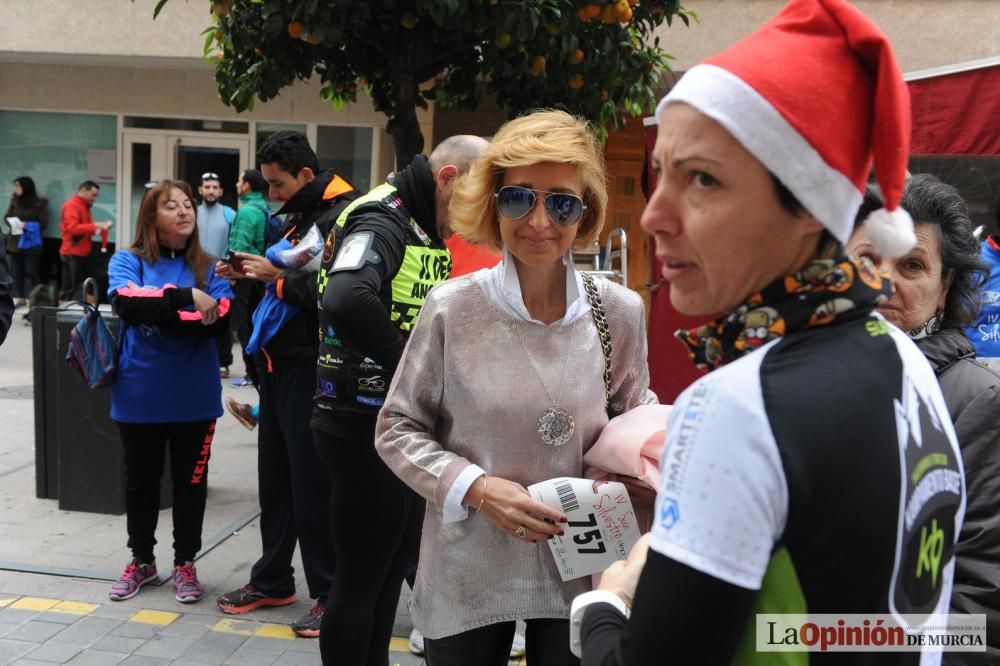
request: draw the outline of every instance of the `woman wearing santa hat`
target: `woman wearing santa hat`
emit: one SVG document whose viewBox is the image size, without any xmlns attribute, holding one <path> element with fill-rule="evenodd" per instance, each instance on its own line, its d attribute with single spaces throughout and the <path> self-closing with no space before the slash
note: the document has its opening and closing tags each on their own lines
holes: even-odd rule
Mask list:
<svg viewBox="0 0 1000 666">
<path fill-rule="evenodd" d="M 889 283 L 867 262 L 844 254 L 872 161 L 887 206 L 867 219 L 866 233 L 884 257 L 904 255 L 915 242 L 912 221 L 898 206 L 905 178 L 911 119 L 907 91 L 885 34 L 846 0 L 794 0 L 760 30 L 687 72 L 656 109 L 659 127 L 653 158 L 657 184 L 641 222 L 653 237 L 674 308 L 691 316 L 725 313 L 709 324 L 678 334 L 697 365 L 713 370 L 680 395 L 670 418 L 652 534 L 628 558 L 606 571 L 598 590 L 577 597 L 573 605 L 571 646 L 586 664 L 751 663 L 774 657 L 761 642 L 786 640 L 783 624 L 755 636 L 755 619 L 759 613 L 887 614 L 906 626 L 922 626 L 950 607 L 955 544 L 965 506 L 964 478 L 954 431 L 932 369 L 912 341 L 873 310 L 889 294 Z M 879 653 L 878 664 L 937 663 L 930 646 L 926 651 Z"/>
</svg>

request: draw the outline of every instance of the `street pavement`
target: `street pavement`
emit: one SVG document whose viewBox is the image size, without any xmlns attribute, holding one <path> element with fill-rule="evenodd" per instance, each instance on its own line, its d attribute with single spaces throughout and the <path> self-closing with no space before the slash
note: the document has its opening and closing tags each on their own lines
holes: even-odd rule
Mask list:
<svg viewBox="0 0 1000 666">
<path fill-rule="evenodd" d="M 196 565 L 207 595 L 199 604 L 182 605 L 175 601 L 172 582 L 156 587 L 146 585 L 136 597 L 122 602 L 109 602 L 106 592 L 128 560 L 125 516 L 60 510 L 58 500 L 35 498 L 33 382 L 31 328 L 20 323 L 21 310 L 0 352 L 0 664 L 241 664 L 264 665 L 319 664 L 318 640 L 296 638 L 287 625 L 312 608 L 297 552 L 295 562 L 298 580 L 297 601 L 289 607 L 261 610 L 241 616 L 226 616 L 215 608 L 214 597 L 244 585 L 260 548 L 256 475 L 256 433 L 248 431 L 226 413 L 218 422 L 210 463 L 208 504 L 203 533 L 204 547 Z M 425 662 L 407 651 L 405 639 L 411 628 L 407 605 L 410 590 L 404 585 L 389 657 L 391 665 L 416 666 Z M 171 514 L 168 508 L 160 512 L 158 556 L 161 576 L 170 572 Z M 250 403 L 257 396 L 252 388 L 233 388 L 224 380 L 224 393 Z M 242 376 L 242 365 L 233 366 L 233 377 Z"/>
</svg>

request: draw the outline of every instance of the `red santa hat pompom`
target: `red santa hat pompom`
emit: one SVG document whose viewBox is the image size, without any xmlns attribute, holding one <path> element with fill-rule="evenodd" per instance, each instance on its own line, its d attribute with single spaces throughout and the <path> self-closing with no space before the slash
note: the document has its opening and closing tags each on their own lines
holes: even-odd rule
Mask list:
<svg viewBox="0 0 1000 666">
<path fill-rule="evenodd" d="M 865 220 L 867 236 L 877 250 L 888 258 L 904 255 L 916 242 L 911 218 L 899 205 L 905 182 L 911 127 L 911 116 L 908 91 L 887 38 L 876 24 L 845 0 L 793 0 L 762 28 L 688 71 L 657 107 L 657 116 L 670 103 L 685 103 L 720 123 L 797 197 L 804 207 L 844 244 L 850 237 L 872 163 L 886 206 Z"/>
</svg>

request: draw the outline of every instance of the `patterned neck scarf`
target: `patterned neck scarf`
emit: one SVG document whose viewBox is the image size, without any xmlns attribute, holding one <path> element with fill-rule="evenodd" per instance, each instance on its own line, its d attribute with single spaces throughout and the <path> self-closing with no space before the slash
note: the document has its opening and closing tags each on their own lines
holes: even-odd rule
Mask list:
<svg viewBox="0 0 1000 666">
<path fill-rule="evenodd" d="M 868 259 L 841 258 L 811 261 L 801 271 L 775 281 L 749 298 L 733 311 L 713 321 L 689 330 L 680 330 L 675 334 L 687 348 L 697 368 L 707 370 L 715 369 L 763 346 L 773 340 L 798 330 L 867 315 L 876 305 L 889 298 L 889 282 L 883 278 Z"/>
<path fill-rule="evenodd" d="M 939 331 L 942 327 L 943 311 L 939 310 L 925 323 L 907 331 L 907 335 L 914 340 L 919 340 L 933 335 Z"/>
</svg>

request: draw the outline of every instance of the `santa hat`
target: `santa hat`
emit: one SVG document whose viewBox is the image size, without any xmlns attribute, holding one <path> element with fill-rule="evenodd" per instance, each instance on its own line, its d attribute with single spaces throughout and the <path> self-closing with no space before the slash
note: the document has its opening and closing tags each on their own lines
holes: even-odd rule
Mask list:
<svg viewBox="0 0 1000 666">
<path fill-rule="evenodd" d="M 657 117 L 670 103 L 686 103 L 722 125 L 796 196 L 806 209 L 843 244 L 850 238 L 872 161 L 886 206 L 865 219 L 867 236 L 877 250 L 889 258 L 904 255 L 916 242 L 911 218 L 899 205 L 906 178 L 911 118 L 908 91 L 886 35 L 871 20 L 845 0 L 792 0 L 770 21 L 754 33 L 688 71 L 657 107 Z"/>
</svg>

